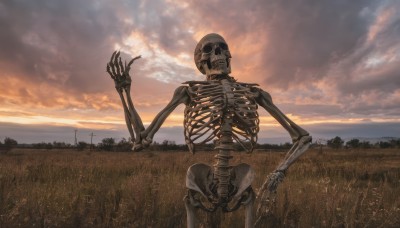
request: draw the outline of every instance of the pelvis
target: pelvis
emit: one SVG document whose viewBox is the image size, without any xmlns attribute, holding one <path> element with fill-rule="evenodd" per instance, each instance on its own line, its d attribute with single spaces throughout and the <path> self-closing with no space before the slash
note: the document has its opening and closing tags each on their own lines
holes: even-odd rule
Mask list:
<svg viewBox="0 0 400 228">
<path fill-rule="evenodd" d="M 187 171 L 186 182 L 186 186 L 189 190 L 189 197 L 192 205 L 196 207 L 210 212 L 214 211 L 221 206 L 223 211 L 228 212 L 233 211 L 239 208 L 241 204 L 244 204 L 252 193 L 251 184 L 254 179 L 255 174 L 252 168 L 248 164 L 242 163 L 236 166 L 233 166 L 230 170 L 230 178 L 229 193 L 227 198 L 223 199 L 217 195 L 218 180 L 215 176 L 212 167 L 202 163 L 198 163 L 189 167 Z M 198 194 L 203 195 L 212 206 L 211 207 L 207 206 L 196 196 Z"/>
</svg>

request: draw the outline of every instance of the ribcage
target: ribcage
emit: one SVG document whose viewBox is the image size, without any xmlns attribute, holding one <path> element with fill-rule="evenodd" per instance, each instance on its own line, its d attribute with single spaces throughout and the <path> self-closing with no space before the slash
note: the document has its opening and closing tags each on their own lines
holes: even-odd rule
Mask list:
<svg viewBox="0 0 400 228">
<path fill-rule="evenodd" d="M 199 144 L 206 143 L 214 139 L 219 139 L 222 133 L 221 126 L 225 118 L 231 118 L 232 122 L 230 131 L 233 139 L 240 144 L 248 151 L 252 150 L 257 141 L 257 134 L 259 130 L 259 120 L 257 110 L 257 106 L 253 98 L 254 94 L 250 90 L 254 84 L 248 84 L 232 82 L 221 84 L 221 81 L 216 80 L 214 81 L 191 81 L 186 83 L 190 85 L 188 89 L 191 99 L 191 101 L 185 110 L 184 117 L 184 131 L 187 144 Z"/>
</svg>

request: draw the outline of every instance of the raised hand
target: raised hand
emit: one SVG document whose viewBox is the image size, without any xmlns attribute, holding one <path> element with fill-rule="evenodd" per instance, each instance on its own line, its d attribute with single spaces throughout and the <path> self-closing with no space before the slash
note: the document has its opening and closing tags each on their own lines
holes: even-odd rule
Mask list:
<svg viewBox="0 0 400 228">
<path fill-rule="evenodd" d="M 129 73 L 131 64 L 137 59 L 138 59 L 142 56 L 138 56 L 134 58 L 127 64 L 126 61 L 123 65 L 120 55 L 120 52 L 115 51 L 112 55 L 110 60 L 107 64 L 106 70 L 114 81 L 115 83 L 115 87 L 119 95 L 124 109 L 125 117 L 126 124 L 131 137 L 131 140 L 134 145 L 133 150 L 139 151 L 148 145 L 142 145 L 142 138 L 141 133 L 145 130 L 142 121 L 135 108 L 132 101 L 130 93 L 131 79 Z"/>
<path fill-rule="evenodd" d="M 131 78 L 129 74 L 131 64 L 136 60 L 142 57 L 140 56 L 133 58 L 127 65 L 126 60 L 123 65 L 120 55 L 120 52 L 115 51 L 112 55 L 110 60 L 107 64 L 107 66 L 106 70 L 114 81 L 115 83 L 115 87 L 118 91 L 122 91 L 125 87 L 126 91 L 128 91 L 130 87 L 131 83 Z"/>
</svg>

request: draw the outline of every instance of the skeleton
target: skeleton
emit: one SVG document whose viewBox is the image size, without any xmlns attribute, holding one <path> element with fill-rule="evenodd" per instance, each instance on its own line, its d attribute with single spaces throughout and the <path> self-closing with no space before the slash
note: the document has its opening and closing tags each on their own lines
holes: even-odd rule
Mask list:
<svg viewBox="0 0 400 228">
<path fill-rule="evenodd" d="M 238 143 L 248 152 L 252 151 L 257 141 L 257 135 L 259 131 L 259 122 L 257 107 L 261 106 L 271 114 L 289 133 L 293 141 L 293 146 L 288 152 L 284 160 L 266 180 L 258 192 L 259 204 L 257 211 L 258 221 L 267 214 L 271 203 L 271 197 L 276 191 L 278 184 L 283 180 L 286 171 L 293 162 L 308 149 L 311 142 L 311 137 L 308 133 L 285 116 L 273 103 L 270 95 L 261 89 L 256 84 L 240 83 L 230 76 L 231 70 L 230 60 L 231 56 L 227 43 L 220 35 L 212 33 L 207 35 L 200 40 L 195 49 L 194 58 L 198 70 L 208 78 L 204 81 L 188 81 L 176 89 L 172 99 L 169 103 L 155 118 L 147 128 L 145 128 L 133 104 L 130 94 L 131 78 L 129 74 L 131 64 L 141 56 L 134 58 L 128 63 L 122 63 L 119 52 L 114 52 L 107 66 L 107 71 L 115 82 L 115 87 L 120 96 L 124 110 L 127 127 L 134 145 L 132 149 L 137 152 L 150 145 L 155 134 L 169 115 L 178 105 L 182 104 L 186 106 L 184 113 L 184 134 L 186 143 L 190 151 L 194 154 L 196 144 L 206 143 L 215 140 L 217 153 L 216 162 L 213 167 L 203 164 L 195 164 L 188 168 L 186 179 L 186 184 L 188 192 L 184 199 L 187 215 L 187 227 L 195 227 L 196 222 L 195 211 L 199 208 L 208 212 L 213 212 L 220 208 L 224 212 L 230 212 L 238 209 L 241 205 L 245 205 L 245 227 L 254 227 L 254 204 L 256 197 L 251 185 L 255 174 L 250 165 L 244 163 L 234 166 L 230 166 L 231 153 L 235 148 L 234 142 Z"/>
</svg>

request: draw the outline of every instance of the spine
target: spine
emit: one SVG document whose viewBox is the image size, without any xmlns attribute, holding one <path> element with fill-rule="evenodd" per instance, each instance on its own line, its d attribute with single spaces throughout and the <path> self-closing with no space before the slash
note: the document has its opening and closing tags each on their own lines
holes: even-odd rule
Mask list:
<svg viewBox="0 0 400 228">
<path fill-rule="evenodd" d="M 221 125 L 221 129 L 219 137 L 219 144 L 216 149 L 219 149 L 219 153 L 215 156 L 217 161 L 216 161 L 214 173 L 215 173 L 215 178 L 217 182 L 217 193 L 219 197 L 220 202 L 226 202 L 229 195 L 230 171 L 231 168 L 229 164 L 229 160 L 233 157 L 230 154 L 233 149 L 232 130 L 232 122 L 233 124 L 232 115 L 233 117 L 232 111 L 234 108 L 234 96 L 231 84 L 228 80 L 224 79 L 220 81 L 221 83 L 224 99 L 224 112 Z"/>
<path fill-rule="evenodd" d="M 229 165 L 229 161 L 232 157 L 230 154 L 233 149 L 232 132 L 230 131 L 223 131 L 219 140 L 219 145 L 215 148 L 218 149 L 218 153 L 215 157 L 216 159 L 216 163 L 214 166 L 214 178 L 217 182 L 217 193 L 221 201 L 225 198 L 225 199 L 229 197 L 229 193 L 230 173 L 231 166 Z M 229 124 L 228 122 L 224 124 Z"/>
</svg>

